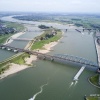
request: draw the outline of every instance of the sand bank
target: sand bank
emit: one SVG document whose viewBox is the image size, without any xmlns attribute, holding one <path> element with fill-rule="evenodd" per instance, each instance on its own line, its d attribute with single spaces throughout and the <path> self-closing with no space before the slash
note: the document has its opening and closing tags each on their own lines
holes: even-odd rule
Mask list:
<svg viewBox="0 0 100 100">
<path fill-rule="evenodd" d="M 31 65 L 33 61 L 36 61 L 37 60 L 37 56 L 33 55 L 30 55 L 30 58 L 25 58 L 25 60 L 26 64 Z"/>
</svg>

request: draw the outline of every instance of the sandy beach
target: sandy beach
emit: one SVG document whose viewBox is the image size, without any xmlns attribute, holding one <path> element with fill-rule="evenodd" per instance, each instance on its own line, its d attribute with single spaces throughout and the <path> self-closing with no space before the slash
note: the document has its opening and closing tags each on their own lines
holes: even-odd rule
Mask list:
<svg viewBox="0 0 100 100">
<path fill-rule="evenodd" d="M 33 55 L 30 55 L 30 58 L 25 58 L 25 60 L 26 64 L 31 65 L 33 61 L 36 61 L 37 60 L 37 56 Z"/>
</svg>

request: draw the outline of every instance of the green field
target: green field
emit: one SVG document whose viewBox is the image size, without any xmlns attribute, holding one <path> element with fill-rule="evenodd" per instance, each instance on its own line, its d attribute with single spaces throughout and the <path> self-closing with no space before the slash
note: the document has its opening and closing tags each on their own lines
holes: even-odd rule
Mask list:
<svg viewBox="0 0 100 100">
<path fill-rule="evenodd" d="M 90 78 L 90 82 L 97 86 L 99 86 L 98 81 L 99 83 L 99 75 L 97 73 L 96 75 Z"/>
<path fill-rule="evenodd" d="M 90 96 L 92 97 L 87 97 L 86 100 L 100 100 L 100 97 L 94 97 Z"/>
<path fill-rule="evenodd" d="M 26 53 L 23 54 L 13 59 L 11 62 L 17 64 L 21 64 L 19 65 L 25 64 L 25 60 L 24 59 L 28 57 L 30 57 L 30 55 Z"/>
<path fill-rule="evenodd" d="M 14 28 L 18 31 L 21 31 L 25 29 L 25 27 L 21 24 L 13 22 L 4 22 L 5 25 L 8 25 L 6 26 L 10 28 Z"/>
<path fill-rule="evenodd" d="M 8 34 L 4 35 L 1 35 L 0 38 L 0 44 L 5 42 L 9 37 L 13 35 L 14 34 Z"/>
</svg>

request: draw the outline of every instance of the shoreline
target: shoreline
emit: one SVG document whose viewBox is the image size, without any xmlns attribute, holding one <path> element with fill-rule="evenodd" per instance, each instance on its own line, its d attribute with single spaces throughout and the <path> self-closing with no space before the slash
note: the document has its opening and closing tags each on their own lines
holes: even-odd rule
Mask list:
<svg viewBox="0 0 100 100">
<path fill-rule="evenodd" d="M 6 78 L 8 76 L 14 74 L 23 70 L 29 67 L 26 66 L 28 65 L 22 65 L 11 63 L 10 64 L 9 69 L 5 70 L 4 73 L 3 72 L 0 76 L 0 79 Z"/>
<path fill-rule="evenodd" d="M 5 45 L 10 43 L 14 41 L 10 38 L 16 38 L 24 34 L 26 32 L 19 32 L 17 33 L 16 33 L 7 39 L 5 43 L 3 44 Z"/>
</svg>

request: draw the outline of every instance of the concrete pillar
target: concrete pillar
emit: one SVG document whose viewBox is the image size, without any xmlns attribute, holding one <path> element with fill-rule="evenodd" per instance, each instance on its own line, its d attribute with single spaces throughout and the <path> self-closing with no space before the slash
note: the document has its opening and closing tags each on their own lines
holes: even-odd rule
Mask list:
<svg viewBox="0 0 100 100">
<path fill-rule="evenodd" d="M 44 56 L 43 59 L 44 60 L 47 58 Z"/>
<path fill-rule="evenodd" d="M 54 61 L 54 58 L 51 58 L 51 61 Z"/>
</svg>

